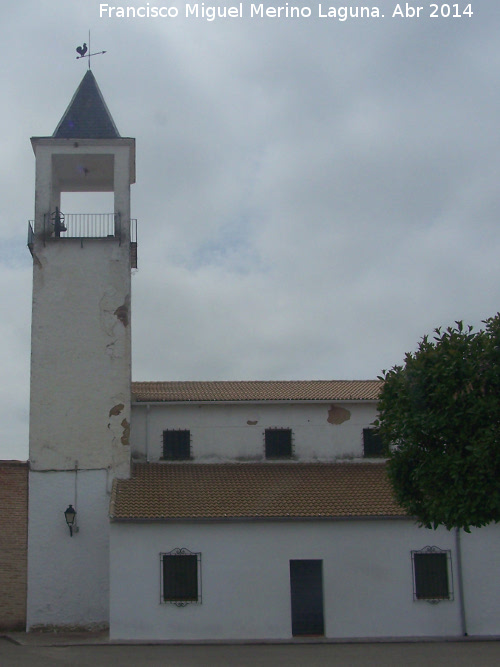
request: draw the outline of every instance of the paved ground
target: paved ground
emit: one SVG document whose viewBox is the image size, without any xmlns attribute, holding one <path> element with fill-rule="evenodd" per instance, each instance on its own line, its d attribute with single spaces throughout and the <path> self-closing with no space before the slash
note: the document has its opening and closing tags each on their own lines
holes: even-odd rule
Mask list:
<svg viewBox="0 0 500 667">
<path fill-rule="evenodd" d="M 0 638 L 0 667 L 148 667 L 157 666 L 172 667 L 273 667 L 279 666 L 294 667 L 325 667 L 331 665 L 353 667 L 406 667 L 434 665 L 441 667 L 497 667 L 500 663 L 500 641 L 429 642 L 333 644 L 195 645 L 129 645 L 87 644 L 65 645 L 62 638 L 58 638 L 59 645 L 40 645 L 49 643 L 46 638 L 40 642 L 30 641 L 23 645 L 18 645 L 7 639 Z"/>
</svg>

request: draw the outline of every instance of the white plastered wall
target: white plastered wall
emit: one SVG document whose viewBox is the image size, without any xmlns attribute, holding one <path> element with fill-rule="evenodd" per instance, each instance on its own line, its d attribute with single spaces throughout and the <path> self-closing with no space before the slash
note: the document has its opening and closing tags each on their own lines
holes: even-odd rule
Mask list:
<svg viewBox="0 0 500 667">
<path fill-rule="evenodd" d="M 425 530 L 406 520 L 353 520 L 316 522 L 138 523 L 111 523 L 111 637 L 119 639 L 154 639 L 191 640 L 214 639 L 289 639 L 291 634 L 289 559 L 323 559 L 325 635 L 331 638 L 460 636 L 462 631 L 457 570 L 458 565 L 454 532 Z M 496 574 L 498 561 L 493 559 L 493 544 L 498 548 L 499 528 L 493 527 L 474 537 L 474 546 L 466 544 L 464 548 L 464 586 L 470 632 L 480 635 L 499 634 L 497 611 L 492 622 L 483 611 L 498 607 L 500 588 Z M 178 547 L 201 553 L 202 604 L 182 607 L 160 603 L 160 554 Z M 430 545 L 451 551 L 451 564 L 455 591 L 454 600 L 433 604 L 413 599 L 411 552 Z M 478 594 L 470 592 L 479 586 Z"/>
<path fill-rule="evenodd" d="M 468 534 L 461 530 L 460 539 L 463 557 L 465 619 L 469 635 L 489 635 L 496 636 L 500 635 L 500 580 L 498 573 L 500 562 L 500 525 L 492 524 L 473 530 Z"/>
<path fill-rule="evenodd" d="M 130 184 L 134 179 L 134 141 L 130 139 L 104 140 L 62 140 L 35 137 L 32 141 L 36 156 L 35 227 L 33 274 L 32 347 L 30 417 L 30 461 L 32 469 L 43 470 L 73 468 L 75 460 L 82 469 L 112 468 L 117 476 L 129 476 L 129 454 L 131 357 L 130 314 Z M 46 218 L 60 203 L 60 194 L 67 191 L 114 191 L 115 212 L 120 218 L 120 234 L 112 238 L 54 239 Z"/>
<path fill-rule="evenodd" d="M 277 427 L 292 428 L 294 458 L 304 461 L 345 459 L 363 457 L 363 428 L 371 426 L 377 415 L 375 402 L 303 403 L 282 403 L 194 404 L 133 404 L 132 409 L 132 450 L 134 454 L 143 457 L 147 456 L 152 461 L 160 459 L 162 454 L 162 432 L 167 429 L 188 429 L 191 433 L 192 456 L 196 462 L 233 461 L 256 461 L 264 459 L 264 432 L 266 428 Z"/>
<path fill-rule="evenodd" d="M 119 246 L 115 240 L 65 240 L 47 245 L 34 267 L 30 425 L 30 460 L 32 469 L 73 469 L 76 460 L 80 468 L 106 468 L 113 465 L 119 471 L 128 469 L 129 449 L 127 434 L 130 415 L 130 343 L 129 322 L 119 318 L 124 305 L 129 320 L 129 294 L 123 280 L 123 262 L 128 262 L 127 249 Z"/>
<path fill-rule="evenodd" d="M 130 183 L 135 180 L 134 139 L 98 140 L 63 140 L 44 137 L 31 140 L 36 156 L 35 235 L 33 247 L 33 291 L 30 423 L 30 458 L 28 582 L 28 628 L 43 626 L 95 626 L 109 623 L 109 491 L 112 478 L 129 476 L 130 388 L 131 377 L 130 312 Z M 107 238 L 54 238 L 47 218 L 60 204 L 61 192 L 114 192 L 115 235 Z M 70 538 L 63 514 L 69 503 L 75 506 L 81 531 Z"/>
<path fill-rule="evenodd" d="M 28 630 L 41 626 L 78 626 L 91 628 L 109 623 L 109 495 L 107 491 L 108 482 L 106 470 L 95 471 L 61 472 L 30 472 L 30 503 L 28 545 L 29 560 L 28 567 L 28 591 L 27 624 Z M 70 503 L 77 508 L 76 522 L 79 530 L 71 537 L 63 514 Z"/>
</svg>

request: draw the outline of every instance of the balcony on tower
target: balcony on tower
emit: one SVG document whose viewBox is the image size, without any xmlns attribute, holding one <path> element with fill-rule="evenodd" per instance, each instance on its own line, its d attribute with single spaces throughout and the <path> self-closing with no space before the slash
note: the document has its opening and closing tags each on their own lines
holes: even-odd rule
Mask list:
<svg viewBox="0 0 500 667">
<path fill-rule="evenodd" d="M 96 239 L 106 239 L 118 242 L 119 246 L 126 241 L 130 246 L 130 254 L 131 268 L 137 268 L 137 219 L 130 219 L 130 225 L 124 225 L 120 214 L 110 213 L 62 213 L 57 206 L 52 213 L 44 214 L 40 238 L 43 245 L 53 242 L 63 242 L 67 239 L 78 239 L 83 247 L 84 242 Z M 28 247 L 32 255 L 34 251 L 35 231 L 34 220 L 30 220 L 28 227 Z M 130 230 L 127 234 L 126 227 Z"/>
</svg>

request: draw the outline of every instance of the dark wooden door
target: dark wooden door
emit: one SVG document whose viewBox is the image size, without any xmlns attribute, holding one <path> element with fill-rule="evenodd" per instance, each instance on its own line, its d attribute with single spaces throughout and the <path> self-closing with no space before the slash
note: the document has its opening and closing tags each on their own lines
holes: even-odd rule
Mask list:
<svg viewBox="0 0 500 667">
<path fill-rule="evenodd" d="M 315 635 L 324 635 L 322 560 L 290 560 L 290 569 L 291 601 L 292 623 L 292 636 Z"/>
</svg>

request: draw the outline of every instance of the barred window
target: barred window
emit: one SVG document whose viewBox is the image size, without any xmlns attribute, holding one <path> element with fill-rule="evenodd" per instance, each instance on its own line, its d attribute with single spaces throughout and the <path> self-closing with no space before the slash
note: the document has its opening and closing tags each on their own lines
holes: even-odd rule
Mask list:
<svg viewBox="0 0 500 667">
<path fill-rule="evenodd" d="M 288 428 L 270 428 L 265 430 L 265 458 L 290 458 L 292 455 L 292 430 Z"/>
<path fill-rule="evenodd" d="M 451 564 L 451 552 L 448 550 L 442 550 L 437 547 L 426 547 L 419 551 L 412 551 L 413 574 L 414 580 L 414 600 L 426 600 L 432 602 L 438 602 L 442 600 L 453 600 L 453 594 Z"/>
<path fill-rule="evenodd" d="M 364 457 L 368 458 L 375 457 L 381 457 L 385 455 L 383 442 L 381 437 L 375 429 L 371 428 L 363 428 L 363 435 Z"/>
<path fill-rule="evenodd" d="M 201 578 L 200 574 L 201 558 L 201 553 L 194 553 L 184 548 L 176 548 L 170 552 L 160 554 L 161 562 L 161 603 L 172 603 L 178 606 L 184 606 L 190 603 L 201 603 Z"/>
<path fill-rule="evenodd" d="M 165 430 L 163 433 L 163 459 L 170 460 L 189 460 L 191 457 L 191 452 L 190 443 L 191 439 L 189 430 Z"/>
</svg>

